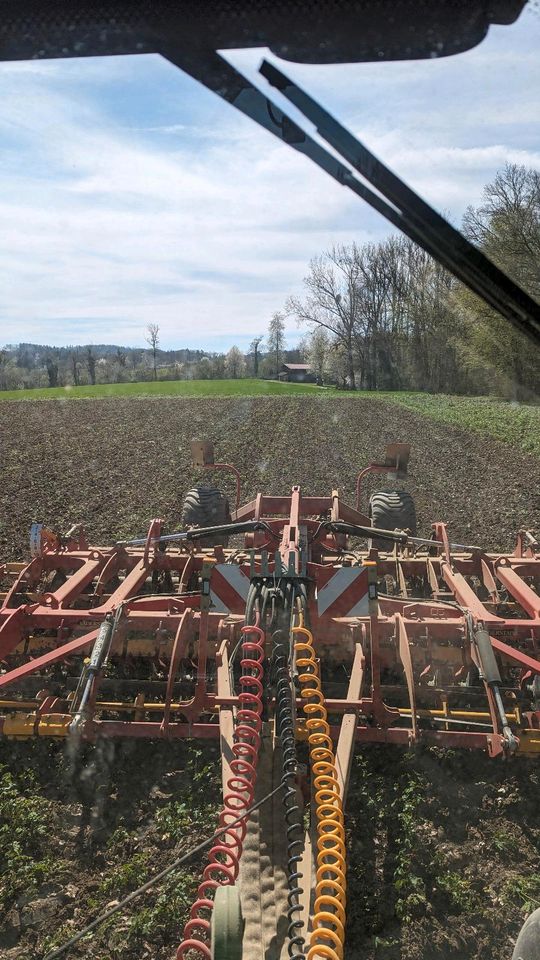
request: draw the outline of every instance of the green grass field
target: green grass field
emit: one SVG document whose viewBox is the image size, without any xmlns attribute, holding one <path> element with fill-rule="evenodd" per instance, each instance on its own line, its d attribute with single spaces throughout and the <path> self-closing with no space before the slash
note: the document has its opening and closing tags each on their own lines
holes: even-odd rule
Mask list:
<svg viewBox="0 0 540 960">
<path fill-rule="evenodd" d="M 468 397 L 439 394 L 398 392 L 394 393 L 380 394 L 381 399 L 404 406 L 414 411 L 435 420 L 488 435 L 530 453 L 540 455 L 540 406 L 503 401 L 488 397 Z"/>
<path fill-rule="evenodd" d="M 326 393 L 328 389 L 309 384 L 293 384 L 255 379 L 240 379 L 236 380 L 200 380 L 168 381 L 103 384 L 92 386 L 46 388 L 0 392 L 0 400 L 30 400 L 69 399 L 115 397 L 175 396 L 196 397 L 265 396 L 320 394 Z"/>
<path fill-rule="evenodd" d="M 491 436 L 524 451 L 540 455 L 540 406 L 513 403 L 486 397 L 467 397 L 407 392 L 373 392 L 361 391 L 350 393 L 308 384 L 293 384 L 253 379 L 234 380 L 164 381 L 89 386 L 0 392 L 0 400 L 27 401 L 32 400 L 106 398 L 111 397 L 160 397 L 309 396 L 324 399 L 352 400 L 369 398 L 403 406 L 414 412 L 438 421 Z"/>
</svg>

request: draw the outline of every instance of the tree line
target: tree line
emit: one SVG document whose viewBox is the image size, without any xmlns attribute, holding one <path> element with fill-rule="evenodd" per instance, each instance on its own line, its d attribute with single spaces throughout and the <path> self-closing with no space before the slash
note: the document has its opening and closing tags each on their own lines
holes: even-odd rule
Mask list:
<svg viewBox="0 0 540 960">
<path fill-rule="evenodd" d="M 268 350 L 263 335 L 254 338 L 247 352 L 234 345 L 226 352 L 215 352 L 198 349 L 166 350 L 160 348 L 160 332 L 158 324 L 150 324 L 145 334 L 149 349 L 93 344 L 63 347 L 25 343 L 5 346 L 0 352 L 0 390 L 10 390 L 158 380 L 219 379 L 251 377 L 275 378 L 283 362 L 302 362 L 304 355 L 300 347 L 286 349 L 284 334 L 278 334 L 277 349 L 270 333 Z M 279 368 L 276 372 L 276 355 Z"/>
<path fill-rule="evenodd" d="M 95 344 L 61 347 L 28 343 L 6 345 L 0 352 L 0 389 L 5 390 L 41 387 L 71 386 L 154 379 L 154 368 L 152 354 L 144 348 L 133 348 L 107 344 Z M 205 355 L 203 350 L 182 349 L 173 351 L 156 351 L 156 372 L 159 376 L 175 379 L 178 371 L 200 361 Z"/>
<path fill-rule="evenodd" d="M 312 260 L 304 282 L 304 296 L 290 297 L 283 311 L 309 330 L 305 350 L 319 377 L 329 374 L 344 387 L 374 390 L 424 390 L 430 392 L 496 394 L 520 400 L 531 400 L 540 395 L 540 357 L 530 343 L 408 238 L 397 234 L 377 243 L 338 245 Z M 522 166 L 507 164 L 485 188 L 480 206 L 467 209 L 462 226 L 464 233 L 538 301 L 540 297 L 540 173 Z"/>
<path fill-rule="evenodd" d="M 270 321 L 266 336 L 256 335 L 246 352 L 234 345 L 225 353 L 190 350 L 161 350 L 159 325 L 151 322 L 146 329 L 147 350 L 106 345 L 58 348 L 25 344 L 5 347 L 0 353 L 0 389 L 154 379 L 213 379 L 249 377 L 278 378 L 284 362 L 308 363 L 319 384 L 335 384 L 343 389 L 396 390 L 499 395 L 521 400 L 534 399 L 540 392 L 539 359 L 527 342 L 502 318 L 471 293 L 410 239 L 394 234 L 379 242 L 334 246 L 312 260 L 303 282 L 304 294 L 290 297 Z M 464 233 L 536 299 L 540 299 L 540 173 L 524 166 L 507 164 L 485 188 L 480 205 L 467 209 L 462 226 Z M 292 318 L 305 333 L 296 348 L 287 349 L 285 329 Z"/>
</svg>

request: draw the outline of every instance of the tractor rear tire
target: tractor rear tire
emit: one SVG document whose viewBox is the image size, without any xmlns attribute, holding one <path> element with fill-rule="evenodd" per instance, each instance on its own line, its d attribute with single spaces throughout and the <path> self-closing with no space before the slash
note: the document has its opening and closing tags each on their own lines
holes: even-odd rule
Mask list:
<svg viewBox="0 0 540 960">
<path fill-rule="evenodd" d="M 416 511 L 414 500 L 408 492 L 403 490 L 398 491 L 381 491 L 372 495 L 369 504 L 369 515 L 373 526 L 392 531 L 396 529 L 407 530 L 414 536 L 417 531 Z M 385 551 L 391 551 L 393 547 L 392 542 L 381 538 L 372 538 L 369 542 L 369 546 Z"/>
<path fill-rule="evenodd" d="M 201 484 L 189 491 L 184 500 L 182 512 L 182 521 L 185 528 L 197 528 L 222 525 L 231 522 L 229 503 L 227 499 L 218 488 L 212 485 L 205 485 Z M 214 537 L 209 537 L 199 542 L 206 546 L 212 546 L 219 543 L 226 546 L 226 539 L 221 534 Z"/>
</svg>

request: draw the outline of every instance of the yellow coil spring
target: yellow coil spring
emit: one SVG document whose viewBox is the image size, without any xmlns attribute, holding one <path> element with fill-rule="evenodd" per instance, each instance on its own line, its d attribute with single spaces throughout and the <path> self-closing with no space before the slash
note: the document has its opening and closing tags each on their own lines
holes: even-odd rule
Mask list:
<svg viewBox="0 0 540 960">
<path fill-rule="evenodd" d="M 346 880 L 346 854 L 343 810 L 336 770 L 334 753 L 317 663 L 313 647 L 313 635 L 304 627 L 302 617 L 299 626 L 293 628 L 297 665 L 307 729 L 317 816 L 317 852 L 316 895 L 307 960 L 342 960 L 345 932 Z M 299 635 L 305 636 L 305 642 L 295 639 Z"/>
</svg>

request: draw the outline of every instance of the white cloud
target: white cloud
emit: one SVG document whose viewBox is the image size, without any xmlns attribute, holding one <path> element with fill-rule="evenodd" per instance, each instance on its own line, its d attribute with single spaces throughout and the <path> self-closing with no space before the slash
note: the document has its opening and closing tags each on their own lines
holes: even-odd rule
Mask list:
<svg viewBox="0 0 540 960">
<path fill-rule="evenodd" d="M 211 346 L 211 338 L 229 330 L 231 338 L 265 330 L 271 312 L 280 308 L 288 293 L 299 290 L 310 258 L 336 241 L 372 239 L 390 231 L 385 222 L 302 157 L 278 142 L 156 57 L 0 65 L 0 319 L 4 341 L 30 340 L 61 343 L 92 340 L 142 344 L 147 322 L 159 321 L 163 344 Z M 506 121 L 496 136 L 471 126 L 471 112 L 461 106 L 462 119 L 448 90 L 474 83 L 492 66 L 487 46 L 454 61 L 313 68 L 287 64 L 284 69 L 321 97 L 391 167 L 441 209 L 458 219 L 468 203 L 478 201 L 483 184 L 507 161 L 538 166 L 540 157 L 530 138 L 530 79 L 537 66 L 527 55 L 513 67 L 512 87 L 522 86 L 521 115 L 529 120 Z M 509 114 L 508 106 L 497 104 L 490 86 L 473 105 L 477 115 Z M 252 70 L 260 51 L 231 55 Z M 433 90 L 425 76 L 444 78 L 444 85 Z M 515 58 L 508 29 L 507 67 Z M 497 56 L 500 60 L 503 33 L 497 34 Z"/>
</svg>

